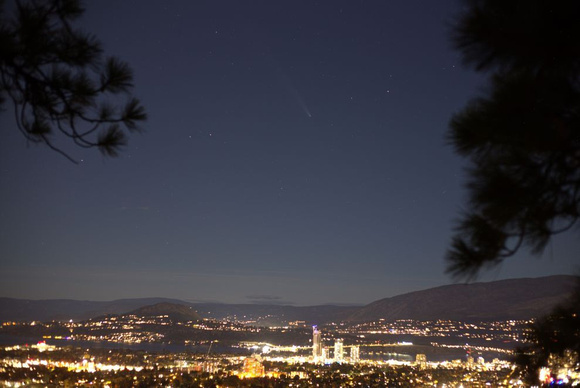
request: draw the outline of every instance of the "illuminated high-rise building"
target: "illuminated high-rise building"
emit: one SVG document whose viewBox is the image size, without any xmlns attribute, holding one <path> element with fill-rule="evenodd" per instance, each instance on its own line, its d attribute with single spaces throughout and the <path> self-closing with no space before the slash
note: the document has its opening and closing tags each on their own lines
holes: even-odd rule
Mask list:
<svg viewBox="0 0 580 388">
<path fill-rule="evenodd" d="M 313 341 L 312 339 L 313 347 L 313 352 L 312 354 L 315 361 L 321 360 L 322 356 L 322 344 L 321 333 L 318 329 L 316 325 L 314 326 L 313 327 Z"/>
<path fill-rule="evenodd" d="M 468 366 L 469 367 L 473 367 L 474 365 L 474 357 L 470 355 L 467 358 L 466 362 Z"/>
<path fill-rule="evenodd" d="M 353 363 L 355 363 L 359 361 L 360 357 L 360 350 L 359 346 L 353 345 L 350 350 L 350 361 Z"/>
<path fill-rule="evenodd" d="M 421 369 L 425 369 L 427 365 L 427 359 L 425 354 L 417 354 L 416 357 L 415 365 L 416 365 Z"/>
<path fill-rule="evenodd" d="M 342 362 L 343 360 L 343 351 L 344 353 L 343 347 L 343 343 L 342 339 L 336 339 L 334 345 L 334 358 L 335 362 Z"/>
</svg>

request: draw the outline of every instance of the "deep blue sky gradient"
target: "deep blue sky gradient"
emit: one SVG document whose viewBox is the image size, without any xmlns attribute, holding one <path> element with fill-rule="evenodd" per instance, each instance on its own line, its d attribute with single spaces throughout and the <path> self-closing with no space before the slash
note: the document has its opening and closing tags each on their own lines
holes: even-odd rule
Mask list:
<svg viewBox="0 0 580 388">
<path fill-rule="evenodd" d="M 101 39 L 106 52 L 129 62 L 135 72 L 135 94 L 142 99 L 150 116 L 143 135 L 131 136 L 129 145 L 118 159 L 106 159 L 97 152 L 67 148 L 81 163 L 78 167 L 50 150 L 27 144 L 15 128 L 9 109 L 0 115 L 0 295 L 32 299 L 61 298 L 104 300 L 131 297 L 162 296 L 196 301 L 293 303 L 300 305 L 327 303 L 367 303 L 381 298 L 452 282 L 444 272 L 444 253 L 450 239 L 454 219 L 464 204 L 464 163 L 444 141 L 450 116 L 483 90 L 485 76 L 464 68 L 448 40 L 448 25 L 461 9 L 457 1 L 127 1 L 86 2 L 87 12 L 78 24 Z M 573 273 L 580 249 L 576 231 L 555 239 L 542 258 L 531 258 L 527 252 L 482 276 L 482 280 Z"/>
</svg>

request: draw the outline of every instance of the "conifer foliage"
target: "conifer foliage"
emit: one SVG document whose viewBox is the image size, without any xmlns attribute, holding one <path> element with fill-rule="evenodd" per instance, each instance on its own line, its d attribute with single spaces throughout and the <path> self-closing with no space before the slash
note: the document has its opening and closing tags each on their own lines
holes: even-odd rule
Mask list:
<svg viewBox="0 0 580 388">
<path fill-rule="evenodd" d="M 474 278 L 482 268 L 495 266 L 525 247 L 535 254 L 541 253 L 553 235 L 571 229 L 580 218 L 580 43 L 580 2 L 576 0 L 464 0 L 465 12 L 458 18 L 453 30 L 453 40 L 466 64 L 490 75 L 487 93 L 469 102 L 466 107 L 452 118 L 448 137 L 456 152 L 470 160 L 468 188 L 469 202 L 466 212 L 461 216 L 447 256 L 448 264 L 447 271 L 457 277 Z M 528 333 L 528 343 L 517 351 L 516 363 L 527 384 L 539 386 L 539 368 L 546 367 L 555 375 L 561 370 L 580 370 L 580 287 L 569 301 L 561 305 L 550 314 L 537 320 Z"/>
<path fill-rule="evenodd" d="M 139 124 L 146 119 L 146 112 L 138 99 L 132 96 L 133 76 L 130 66 L 114 57 L 104 58 L 100 42 L 92 35 L 84 32 L 72 24 L 82 16 L 84 10 L 78 0 L 18 0 L 9 14 L 4 3 L 0 1 L 0 102 L 4 111 L 10 111 L 8 104 L 12 103 L 17 127 L 29 142 L 44 144 L 75 162 L 66 150 L 67 142 L 83 148 L 97 148 L 105 155 L 114 157 L 127 142 L 127 133 L 140 131 Z"/>
<path fill-rule="evenodd" d="M 453 42 L 463 58 L 465 64 L 489 75 L 488 91 L 472 101 L 451 119 L 448 139 L 458 154 L 470 160 L 468 184 L 469 204 L 459 220 L 451 246 L 447 254 L 448 272 L 457 277 L 474 278 L 482 268 L 495 266 L 525 247 L 535 254 L 541 253 L 553 235 L 572 228 L 580 214 L 580 43 L 580 2 L 573 0 L 550 1 L 542 0 L 466 0 L 464 9 L 453 29 Z"/>
</svg>

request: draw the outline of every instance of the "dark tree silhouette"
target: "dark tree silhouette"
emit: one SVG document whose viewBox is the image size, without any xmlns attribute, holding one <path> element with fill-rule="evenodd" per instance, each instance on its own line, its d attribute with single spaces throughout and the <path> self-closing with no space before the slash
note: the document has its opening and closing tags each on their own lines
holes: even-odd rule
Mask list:
<svg viewBox="0 0 580 388">
<path fill-rule="evenodd" d="M 568 230 L 577 222 L 580 215 L 580 43 L 580 0 L 549 1 L 545 0 L 465 0 L 465 10 L 453 28 L 453 40 L 466 64 L 491 75 L 487 94 L 469 102 L 467 106 L 452 118 L 448 137 L 456 152 L 471 161 L 467 186 L 469 195 L 469 209 L 461 216 L 447 256 L 448 264 L 447 271 L 456 277 L 474 278 L 482 268 L 496 266 L 525 246 L 534 254 L 540 254 L 553 235 Z M 516 362 L 529 384 L 538 385 L 538 369 L 543 366 L 555 368 L 567 363 L 572 368 L 580 369 L 580 287 L 571 301 L 555 309 L 552 314 L 539 319 L 530 329 L 529 344 L 518 352 Z"/>
<path fill-rule="evenodd" d="M 539 379 L 538 370 L 542 367 L 547 366 L 553 371 L 563 368 L 574 370 L 580 369 L 580 286 L 576 290 L 570 300 L 558 307 L 549 315 L 541 318 L 533 324 L 527 335 L 528 345 L 517 349 L 515 361 L 526 383 L 530 385 L 538 385 Z"/>
<path fill-rule="evenodd" d="M 553 235 L 569 229 L 576 223 L 580 214 L 580 43 L 580 3 L 576 0 L 549 1 L 545 0 L 467 0 L 465 10 L 454 27 L 453 39 L 466 64 L 490 74 L 489 90 L 485 95 L 472 101 L 452 118 L 448 138 L 458 154 L 470 159 L 468 188 L 469 202 L 468 210 L 461 216 L 447 256 L 448 264 L 447 271 L 456 277 L 474 278 L 482 268 L 496 265 L 525 246 L 535 254 L 541 253 Z"/>
<path fill-rule="evenodd" d="M 120 149 L 127 141 L 126 129 L 130 132 L 139 131 L 138 123 L 146 119 L 146 113 L 139 101 L 131 95 L 133 73 L 127 64 L 113 57 L 103 59 L 101 45 L 95 37 L 74 27 L 72 23 L 82 15 L 84 10 L 78 0 L 40 0 L 16 1 L 13 14 L 7 15 L 4 9 L 4 2 L 0 0 L 0 104 L 11 99 L 18 128 L 29 142 L 42 143 L 75 162 L 61 146 L 65 137 L 81 148 L 97 148 L 106 156 L 117 156 Z"/>
</svg>

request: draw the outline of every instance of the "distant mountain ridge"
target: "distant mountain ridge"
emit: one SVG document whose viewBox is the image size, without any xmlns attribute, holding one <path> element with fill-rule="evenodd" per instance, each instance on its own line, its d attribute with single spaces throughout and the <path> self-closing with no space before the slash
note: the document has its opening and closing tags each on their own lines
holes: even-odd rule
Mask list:
<svg viewBox="0 0 580 388">
<path fill-rule="evenodd" d="M 194 320 L 194 317 L 222 319 L 227 318 L 243 321 L 255 320 L 255 324 L 263 326 L 283 324 L 291 321 L 302 320 L 309 324 L 321 324 L 333 321 L 360 321 L 409 319 L 424 320 L 446 319 L 467 321 L 474 320 L 492 320 L 525 319 L 542 316 L 571 294 L 580 278 L 575 276 L 559 275 L 539 278 L 512 279 L 482 283 L 448 285 L 381 299 L 364 306 L 336 306 L 332 305 L 310 306 L 296 306 L 241 304 L 193 303 L 175 299 L 159 298 L 124 299 L 106 302 L 66 300 L 29 300 L 9 298 L 0 298 L 0 321 L 20 321 L 83 320 L 103 315 L 137 313 L 147 315 L 147 311 L 160 312 L 159 306 L 151 306 L 165 303 L 179 305 L 184 307 L 171 307 L 176 312 L 185 313 L 184 320 Z"/>
<path fill-rule="evenodd" d="M 201 316 L 195 311 L 193 307 L 178 303 L 162 302 L 141 307 L 128 313 L 136 316 L 147 317 L 166 315 L 171 319 L 177 321 L 196 321 L 201 319 Z"/>
<path fill-rule="evenodd" d="M 470 321 L 471 320 L 495 320 L 526 319 L 538 317 L 546 314 L 556 306 L 570 296 L 578 282 L 578 276 L 558 275 L 546 277 L 499 280 L 501 281 L 448 285 L 409 293 L 379 300 L 362 307 L 345 318 L 346 321 L 370 321 L 378 319 L 392 320 L 401 319 L 432 320 L 441 319 Z"/>
<path fill-rule="evenodd" d="M 8 298 L 0 297 L 0 321 L 30 321 L 35 320 L 39 321 L 64 320 L 83 320 L 103 315 L 114 314 L 122 314 L 137 308 L 163 302 L 186 304 L 181 300 L 165 298 L 148 298 L 122 299 L 111 301 L 83 301 L 68 299 L 35 300 Z"/>
</svg>

